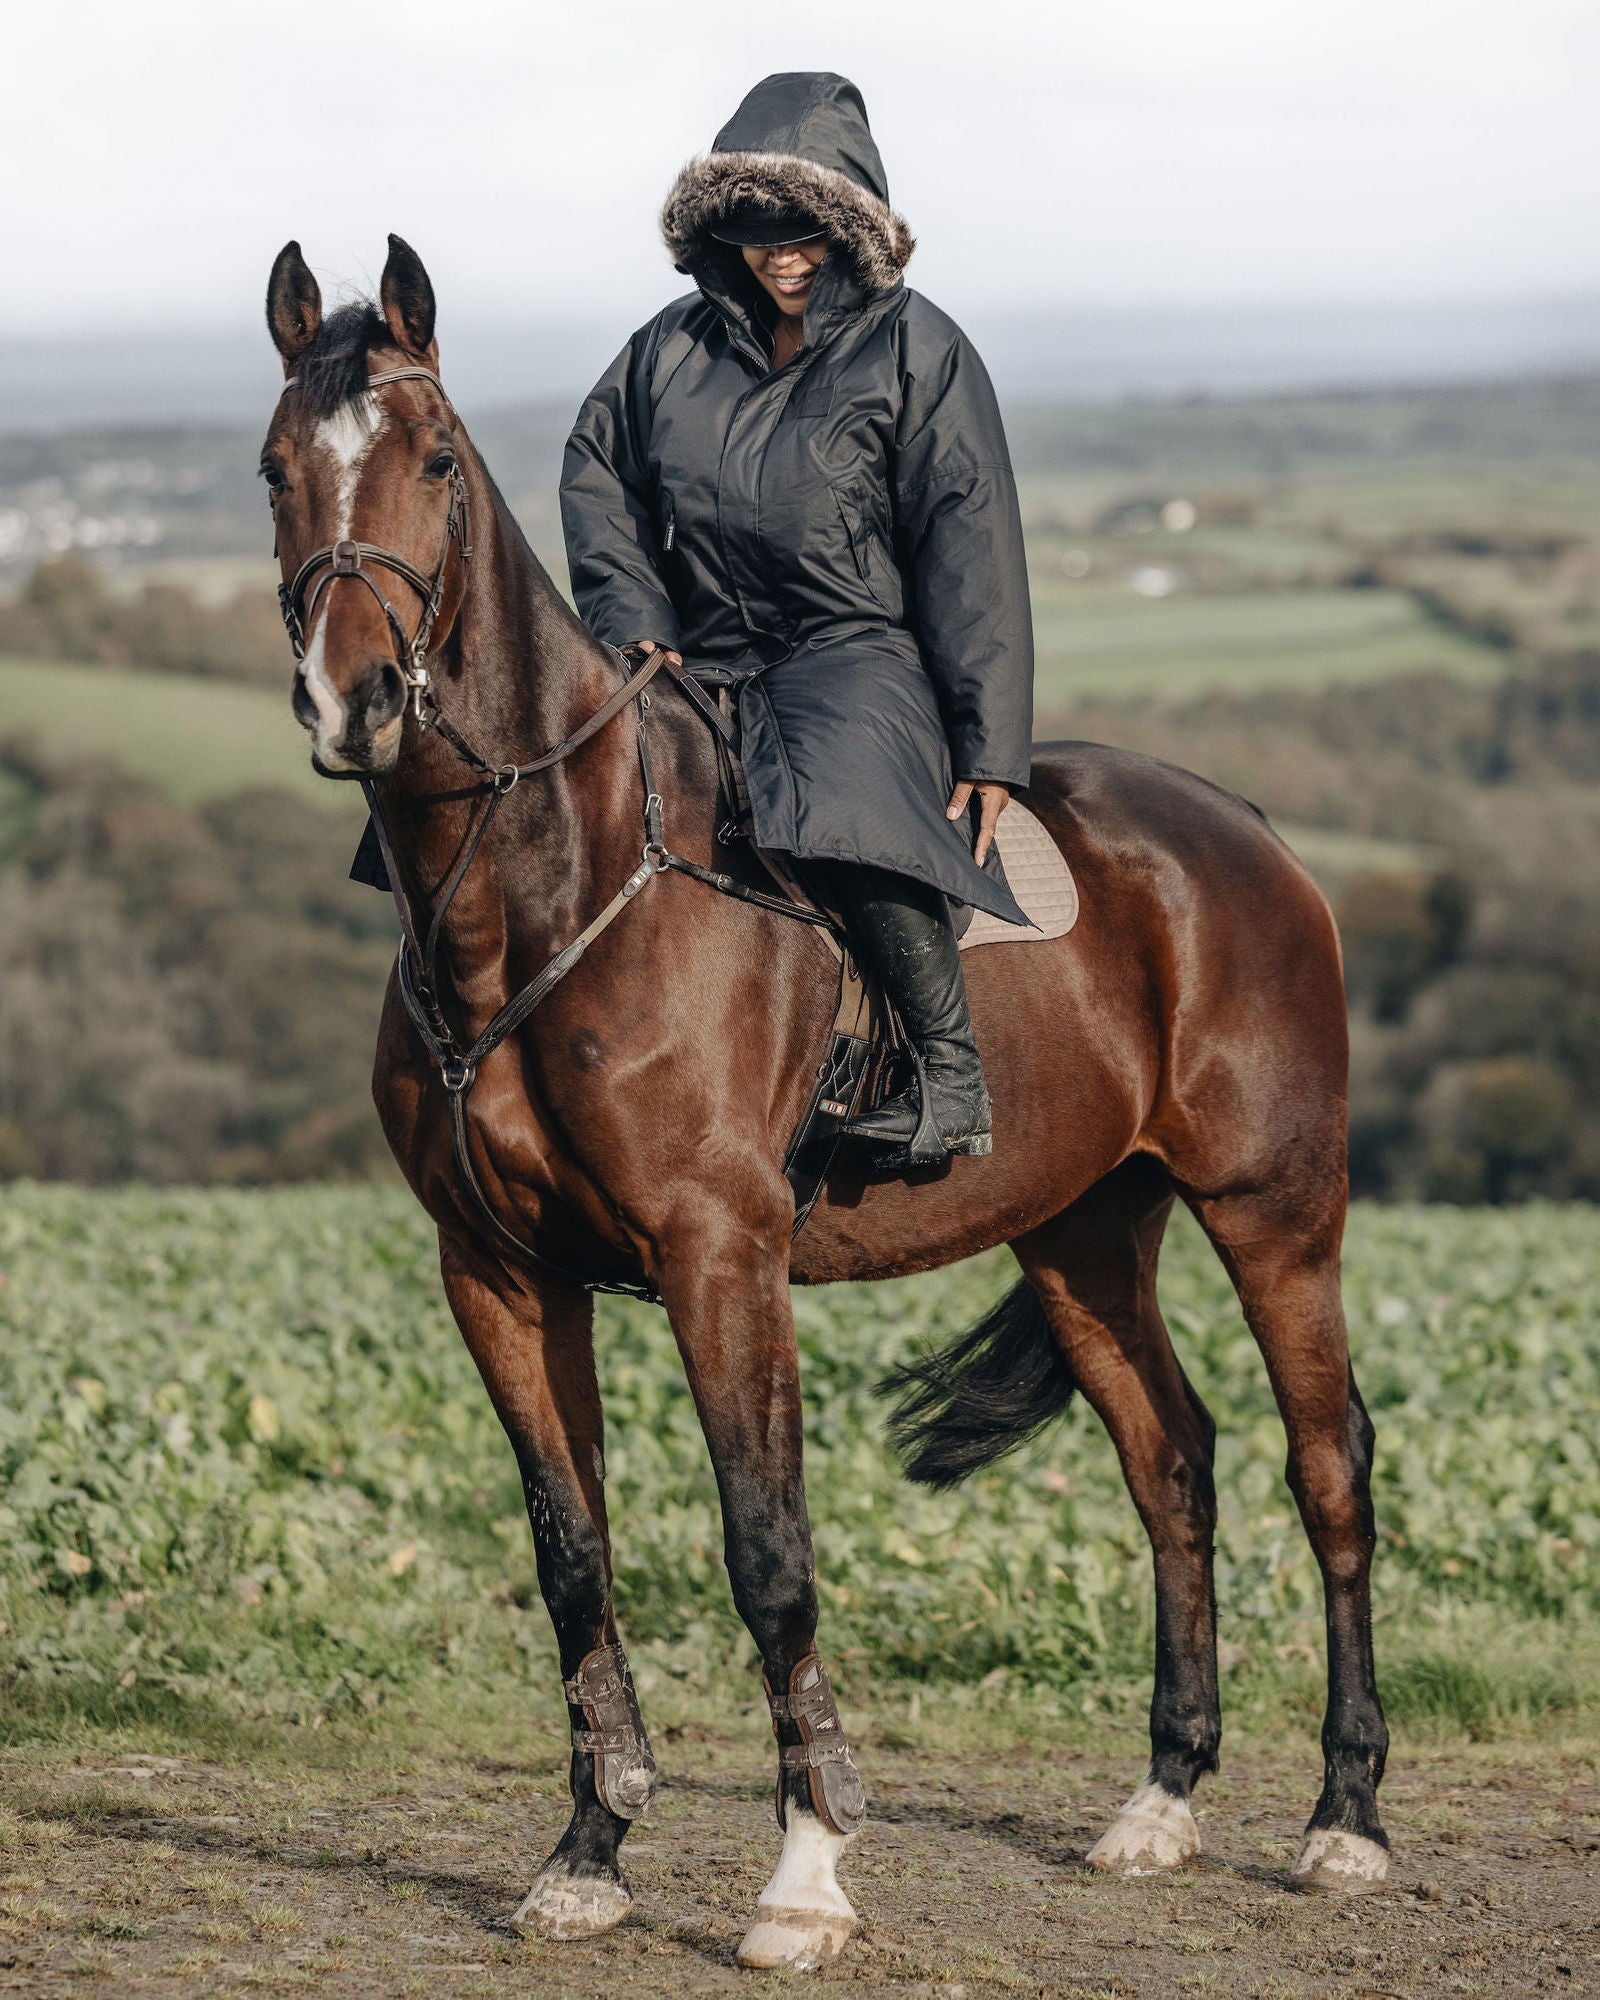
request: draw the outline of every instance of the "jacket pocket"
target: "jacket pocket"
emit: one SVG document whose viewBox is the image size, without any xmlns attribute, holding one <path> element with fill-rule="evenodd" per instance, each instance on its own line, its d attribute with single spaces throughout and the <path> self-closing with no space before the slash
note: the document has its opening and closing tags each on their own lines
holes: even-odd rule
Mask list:
<svg viewBox="0 0 1600 2000">
<path fill-rule="evenodd" d="M 887 612 L 894 616 L 889 580 L 880 573 L 880 566 L 889 560 L 880 537 L 865 518 L 859 503 L 847 499 L 836 491 L 835 501 L 846 535 L 857 574 L 870 596 Z"/>
<path fill-rule="evenodd" d="M 810 373 L 792 395 L 787 410 L 793 418 L 804 421 L 818 419 L 830 413 L 833 404 L 835 384 L 831 376 L 818 374 L 814 363 Z"/>
</svg>

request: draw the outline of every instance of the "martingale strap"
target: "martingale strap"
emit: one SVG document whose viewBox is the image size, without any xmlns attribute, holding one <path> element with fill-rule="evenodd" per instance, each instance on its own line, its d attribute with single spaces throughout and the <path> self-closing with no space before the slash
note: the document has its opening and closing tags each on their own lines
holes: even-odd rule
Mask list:
<svg viewBox="0 0 1600 2000">
<path fill-rule="evenodd" d="M 685 692 L 693 681 L 658 649 L 633 667 L 626 653 L 618 653 L 627 677 L 623 686 L 562 743 L 527 764 L 491 766 L 436 713 L 432 725 L 485 777 L 484 800 L 422 935 L 405 889 L 373 783 L 362 781 L 403 933 L 396 982 L 410 1021 L 433 1059 L 447 1092 L 455 1167 L 473 1207 L 495 1241 L 527 1265 L 585 1289 L 659 1301 L 653 1285 L 575 1271 L 537 1250 L 508 1227 L 491 1200 L 474 1161 L 467 1100 L 482 1063 L 519 1028 L 604 931 L 665 872 L 683 873 L 728 896 L 827 930 L 840 958 L 840 996 L 829 1046 L 784 1165 L 796 1200 L 795 1231 L 803 1225 L 818 1197 L 867 1069 L 871 1046 L 867 996 L 833 919 L 819 911 L 759 890 L 670 851 L 663 838 L 663 802 L 654 781 L 646 724 L 649 680 L 663 670 Z M 636 704 L 636 746 L 644 795 L 641 861 L 587 925 L 500 1009 L 474 1039 L 464 1044 L 455 1033 L 438 998 L 435 964 L 445 914 L 482 845 L 499 804 L 525 775 L 552 767 L 589 741 L 630 704 Z M 697 687 L 696 712 L 722 726 L 724 720 Z"/>
</svg>

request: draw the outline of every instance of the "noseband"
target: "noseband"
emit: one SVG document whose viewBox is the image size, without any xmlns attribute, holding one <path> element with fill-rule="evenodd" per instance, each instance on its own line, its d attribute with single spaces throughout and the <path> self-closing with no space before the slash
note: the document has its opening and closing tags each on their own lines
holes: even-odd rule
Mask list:
<svg viewBox="0 0 1600 2000">
<path fill-rule="evenodd" d="M 424 721 L 424 703 L 431 691 L 426 659 L 441 603 L 452 543 L 458 540 L 463 564 L 471 558 L 467 489 L 459 462 L 453 465 L 448 480 L 449 504 L 440 556 L 431 578 L 403 557 L 380 547 L 346 539 L 310 554 L 289 583 L 279 585 L 280 609 L 296 660 L 304 658 L 307 631 L 325 589 L 339 578 L 354 577 L 371 593 L 385 617 L 394 642 L 394 659 L 408 689 L 415 718 Z M 415 632 L 410 635 L 371 572 L 376 568 L 392 572 L 415 590 L 424 606 Z M 437 376 L 423 367 L 405 367 L 369 377 L 368 391 L 399 380 L 420 379 L 434 385 L 449 408 L 449 399 Z M 298 377 L 289 377 L 284 388 L 296 387 Z"/>
</svg>

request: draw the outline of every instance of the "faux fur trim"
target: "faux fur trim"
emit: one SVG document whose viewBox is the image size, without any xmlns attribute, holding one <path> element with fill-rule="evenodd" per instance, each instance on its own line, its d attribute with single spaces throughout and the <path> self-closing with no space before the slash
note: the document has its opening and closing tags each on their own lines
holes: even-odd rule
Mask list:
<svg viewBox="0 0 1600 2000">
<path fill-rule="evenodd" d="M 876 294 L 894 285 L 915 249 L 915 238 L 902 217 L 846 174 L 797 155 L 759 152 L 713 152 L 691 160 L 679 175 L 662 209 L 662 232 L 675 265 L 682 269 L 706 250 L 711 227 L 748 201 L 774 210 L 795 209 L 813 217 L 848 258 L 865 290 Z"/>
</svg>

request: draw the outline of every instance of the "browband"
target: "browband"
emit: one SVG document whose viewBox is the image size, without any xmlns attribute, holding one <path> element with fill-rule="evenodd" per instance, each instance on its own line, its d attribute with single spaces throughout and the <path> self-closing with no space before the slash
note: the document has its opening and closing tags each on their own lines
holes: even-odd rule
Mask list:
<svg viewBox="0 0 1600 2000">
<path fill-rule="evenodd" d="M 404 368 L 388 371 L 369 377 L 368 388 L 372 389 L 391 382 L 407 379 L 422 379 L 434 386 L 447 403 L 451 401 L 435 372 L 419 366 L 409 366 Z M 287 377 L 283 385 L 284 391 L 299 385 L 300 378 L 296 375 Z"/>
</svg>

